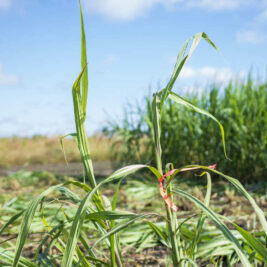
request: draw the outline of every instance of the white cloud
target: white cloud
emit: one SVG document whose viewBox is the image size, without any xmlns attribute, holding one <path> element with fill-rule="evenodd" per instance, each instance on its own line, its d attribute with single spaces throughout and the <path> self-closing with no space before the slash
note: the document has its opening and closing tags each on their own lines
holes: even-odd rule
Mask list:
<svg viewBox="0 0 267 267">
<path fill-rule="evenodd" d="M 112 19 L 123 20 L 131 20 L 144 15 L 154 8 L 158 6 L 168 9 L 172 9 L 178 5 L 182 8 L 199 8 L 216 11 L 221 10 L 230 10 L 249 5 L 254 2 L 251 0 L 187 0 L 99 0 L 95 1 L 87 0 L 83 0 L 83 4 L 88 12 L 93 13 L 100 14 Z"/>
<path fill-rule="evenodd" d="M 107 65 L 111 64 L 115 62 L 117 58 L 114 54 L 109 54 L 106 58 L 104 62 L 105 62 L 106 66 Z"/>
<path fill-rule="evenodd" d="M 8 8 L 11 4 L 11 0 L 0 0 L 0 8 Z"/>
<path fill-rule="evenodd" d="M 246 30 L 238 32 L 237 31 L 236 37 L 236 41 L 240 43 L 246 43 L 257 44 L 261 43 L 265 41 L 267 37 L 266 34 L 258 30 Z"/>
<path fill-rule="evenodd" d="M 267 21 L 267 10 L 265 10 L 259 14 L 256 18 L 256 22 L 259 23 L 263 23 Z"/>
<path fill-rule="evenodd" d="M 187 6 L 190 7 L 199 7 L 211 10 L 230 10 L 238 8 L 245 5 L 248 5 L 250 1 L 246 0 L 204 0 L 190 0 L 187 2 Z"/>
<path fill-rule="evenodd" d="M 161 0 L 108 0 L 88 1 L 84 0 L 84 3 L 86 10 L 92 13 L 96 13 L 107 16 L 107 17 L 120 20 L 130 20 L 135 18 L 135 17 L 144 15 L 145 13 L 154 7 L 158 4 L 164 2 Z M 171 0 L 167 0 L 165 1 L 169 1 Z"/>
<path fill-rule="evenodd" d="M 192 78 L 196 76 L 196 70 L 190 67 L 183 67 L 183 68 L 180 74 L 180 78 L 186 79 L 187 78 Z"/>
<path fill-rule="evenodd" d="M 237 72 L 237 73 L 233 71 L 229 68 L 218 68 L 207 66 L 206 67 L 200 68 L 184 67 L 181 72 L 180 77 L 182 79 L 194 79 L 200 83 L 213 82 L 215 82 L 214 81 L 218 83 L 227 84 L 229 81 L 234 80 L 238 78 L 241 79 L 246 77 L 247 73 L 243 71 Z"/>
<path fill-rule="evenodd" d="M 18 83 L 18 77 L 16 75 L 8 74 L 5 73 L 2 65 L 0 63 L 0 87 L 1 85 L 4 86 L 8 86 L 17 85 Z"/>
</svg>

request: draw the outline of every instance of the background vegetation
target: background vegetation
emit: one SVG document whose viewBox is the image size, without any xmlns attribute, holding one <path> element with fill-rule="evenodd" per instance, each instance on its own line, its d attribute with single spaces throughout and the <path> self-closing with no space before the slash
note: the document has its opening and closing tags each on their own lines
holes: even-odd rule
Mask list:
<svg viewBox="0 0 267 267">
<path fill-rule="evenodd" d="M 225 87 L 213 86 L 205 90 L 200 97 L 196 93 L 187 96 L 190 102 L 214 115 L 224 126 L 227 152 L 231 162 L 224 157 L 220 133 L 216 124 L 212 120 L 208 120 L 202 115 L 188 109 L 182 105 L 178 106 L 170 100 L 167 100 L 162 117 L 162 127 L 161 143 L 164 148 L 162 157 L 164 163 L 173 162 L 176 167 L 190 163 L 199 164 L 212 164 L 216 163 L 221 171 L 249 183 L 266 179 L 267 171 L 267 82 L 258 82 L 249 77 L 247 81 L 236 83 L 230 83 Z M 126 106 L 123 121 L 112 121 L 103 131 L 108 135 L 116 138 L 113 148 L 117 158 L 126 162 L 151 162 L 154 156 L 152 138 L 152 110 L 149 97 L 145 97 L 142 103 Z"/>
<path fill-rule="evenodd" d="M 0 167 L 7 167 L 38 164 L 52 164 L 65 163 L 64 155 L 63 155 L 60 143 L 60 137 L 55 137 L 35 136 L 31 138 L 22 138 L 18 137 L 8 138 L 0 138 Z M 95 161 L 101 161 L 112 160 L 113 158 L 110 148 L 113 142 L 112 140 L 101 135 L 96 135 L 88 138 L 92 153 L 92 156 Z M 65 138 L 64 145 L 67 155 L 68 162 L 80 162 L 81 160 L 80 153 L 74 140 Z"/>
</svg>

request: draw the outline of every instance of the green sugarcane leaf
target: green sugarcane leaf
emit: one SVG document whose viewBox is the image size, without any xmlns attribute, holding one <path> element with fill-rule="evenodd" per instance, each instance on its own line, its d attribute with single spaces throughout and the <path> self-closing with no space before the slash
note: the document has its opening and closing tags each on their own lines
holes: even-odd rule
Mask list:
<svg viewBox="0 0 267 267">
<path fill-rule="evenodd" d="M 190 165 L 185 167 L 198 167 L 209 171 L 217 174 L 223 177 L 229 181 L 244 197 L 248 199 L 254 209 L 255 212 L 264 230 L 266 235 L 267 235 L 267 224 L 266 219 L 264 213 L 257 204 L 256 202 L 246 190 L 240 182 L 236 179 L 222 173 L 216 170 L 208 168 L 209 167 L 198 165 Z"/>
<path fill-rule="evenodd" d="M 199 266 L 191 259 L 189 258 L 183 258 L 179 260 L 179 267 L 180 265 L 180 264 L 184 262 L 188 262 L 192 264 L 192 266 L 197 267 Z"/>
<path fill-rule="evenodd" d="M 10 264 L 7 266 L 11 266 L 13 260 L 15 255 L 14 254 L 14 253 L 3 248 L 0 248 L 0 261 L 7 263 L 5 264 Z M 23 257 L 20 257 L 20 258 L 17 264 L 18 267 L 38 267 L 38 265 Z"/>
<path fill-rule="evenodd" d="M 76 142 L 77 142 L 77 134 L 75 133 L 70 133 L 72 134 L 67 134 L 63 136 L 60 137 L 60 143 L 64 158 L 65 162 L 69 168 L 67 159 L 64 146 L 64 142 L 63 142 L 66 137 L 71 136 L 73 137 Z"/>
<path fill-rule="evenodd" d="M 219 125 L 221 133 L 223 146 L 225 157 L 228 158 L 226 153 L 225 140 L 224 129 L 221 123 L 212 115 L 208 112 L 204 110 L 197 107 L 191 103 L 187 100 L 183 98 L 177 94 L 173 92 L 170 92 L 168 96 L 169 98 L 178 104 L 180 104 L 194 111 L 207 116 L 211 118 L 213 120 Z"/>
<path fill-rule="evenodd" d="M 249 267 L 251 266 L 247 258 L 243 252 L 243 250 L 239 242 L 236 238 L 224 223 L 215 212 L 214 212 L 202 202 L 193 196 L 186 192 L 182 190 L 178 189 L 173 189 L 173 192 L 182 196 L 183 196 L 191 201 L 206 213 L 207 215 L 216 225 L 222 232 L 227 239 L 232 243 L 233 247 L 238 255 L 243 265 Z"/>
<path fill-rule="evenodd" d="M 81 4 L 79 1 L 80 8 L 80 12 L 81 30 L 81 68 L 82 70 L 85 69 L 84 73 L 82 77 L 82 102 L 83 120 L 85 119 L 87 102 L 88 86 L 88 75 L 87 62 L 86 45 L 86 41 L 84 27 L 83 17 Z"/>
<path fill-rule="evenodd" d="M 3 226 L 0 230 L 0 237 L 1 235 L 7 227 L 17 220 L 21 215 L 22 217 L 22 213 L 23 214 L 25 210 L 23 210 L 19 212 L 11 217 L 5 225 L 3 225 Z"/>
<path fill-rule="evenodd" d="M 194 254 L 195 256 L 195 250 L 197 245 L 199 241 L 201 231 L 202 231 L 206 215 L 202 213 L 200 216 L 199 220 L 198 220 L 195 234 L 191 244 L 190 251 L 190 256 L 195 259 Z M 211 195 L 211 188 L 212 186 L 210 173 L 206 172 L 207 180 L 207 189 L 205 198 L 204 203 L 208 208 L 209 206 Z"/>
<path fill-rule="evenodd" d="M 34 215 L 39 204 L 44 197 L 49 194 L 53 191 L 58 187 L 62 186 L 62 184 L 60 185 L 52 186 L 33 199 L 30 203 L 28 207 L 25 211 L 21 223 L 19 234 L 17 238 L 16 245 L 15 253 L 13 263 L 12 267 L 13 266 L 14 267 L 18 266 L 19 259 L 27 237 Z"/>
<path fill-rule="evenodd" d="M 165 246 L 170 247 L 170 244 L 167 236 L 166 233 L 165 233 L 158 228 L 154 223 L 147 221 L 146 222 L 154 233 L 159 237 L 159 239 Z"/>
<path fill-rule="evenodd" d="M 120 224 L 115 227 L 110 231 L 105 234 L 102 235 L 100 239 L 97 240 L 94 244 L 91 249 L 95 247 L 98 243 L 112 235 L 113 235 L 124 229 L 133 223 L 137 220 L 141 219 L 148 216 L 151 216 L 151 214 L 144 214 L 140 215 L 137 215 L 133 218 L 126 222 Z M 80 263 L 83 259 L 83 258 L 81 258 L 76 266 L 78 267 Z M 84 254 L 84 258 L 87 255 L 87 250 Z"/>
<path fill-rule="evenodd" d="M 236 224 L 232 222 L 233 225 L 236 229 L 243 237 L 254 250 L 261 256 L 265 263 L 267 263 L 267 251 L 263 244 L 257 239 L 248 232 L 242 228 L 240 227 Z"/>
<path fill-rule="evenodd" d="M 87 220 L 117 220 L 131 218 L 138 216 L 136 214 L 122 211 L 101 211 L 99 212 L 94 212 L 86 215 L 85 218 Z"/>
<path fill-rule="evenodd" d="M 86 213 L 86 211 L 89 206 L 91 200 L 99 188 L 103 185 L 109 182 L 117 180 L 125 176 L 133 173 L 143 168 L 148 167 L 145 165 L 132 165 L 124 167 L 118 170 L 101 182 L 93 189 L 89 192 L 81 202 L 75 215 L 74 220 L 72 224 L 69 236 L 67 242 L 66 247 L 64 252 L 61 266 L 68 267 L 72 265 L 73 256 L 74 254 L 74 250 L 78 241 L 81 230 Z"/>
<path fill-rule="evenodd" d="M 185 64 L 189 59 L 198 45 L 201 39 L 203 39 L 216 49 L 219 53 L 219 51 L 215 45 L 210 39 L 207 35 L 206 33 L 202 32 L 195 34 L 192 38 L 188 39 L 183 45 L 178 55 L 175 67 L 171 77 L 165 89 L 163 89 L 160 93 L 162 94 L 161 103 L 160 105 L 162 109 L 162 107 L 165 101 L 172 89 L 174 84 L 182 69 Z M 186 52 L 188 45 L 191 40 L 193 40 L 189 51 L 188 55 L 184 56 Z"/>
<path fill-rule="evenodd" d="M 162 169 L 161 156 L 162 152 L 160 140 L 161 135 L 160 120 L 160 99 L 158 95 L 159 94 L 154 94 L 152 102 L 152 118 L 154 137 L 154 141 L 156 149 L 155 154 L 156 152 L 156 159 L 159 173 L 162 175 Z"/>
</svg>

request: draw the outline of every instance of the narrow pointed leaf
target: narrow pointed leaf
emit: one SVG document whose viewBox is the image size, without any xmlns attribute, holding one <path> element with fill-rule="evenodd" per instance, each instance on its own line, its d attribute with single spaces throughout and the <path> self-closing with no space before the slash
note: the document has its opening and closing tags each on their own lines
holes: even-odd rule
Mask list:
<svg viewBox="0 0 267 267">
<path fill-rule="evenodd" d="M 175 67 L 169 82 L 168 83 L 166 87 L 166 88 L 161 91 L 162 96 L 161 100 L 161 104 L 160 106 L 162 107 L 165 101 L 172 89 L 174 84 L 182 69 L 185 64 L 189 59 L 198 45 L 201 39 L 203 39 L 216 49 L 219 53 L 219 51 L 215 45 L 210 39 L 205 32 L 200 32 L 195 35 L 184 43 L 178 55 Z M 191 40 L 193 40 L 188 55 L 184 56 L 186 52 L 188 45 Z"/>
<path fill-rule="evenodd" d="M 244 255 L 243 250 L 239 242 L 225 224 L 221 220 L 218 215 L 209 208 L 202 202 L 193 196 L 186 192 L 179 189 L 173 189 L 173 193 L 174 192 L 182 196 L 183 196 L 191 201 L 195 204 L 207 214 L 207 215 L 216 225 L 222 232 L 225 236 L 232 244 L 241 261 L 244 266 L 249 267 L 251 266 L 246 256 Z"/>
<path fill-rule="evenodd" d="M 200 235 L 203 227 L 206 215 L 202 213 L 197 223 L 197 225 L 196 232 L 192 241 L 190 250 L 190 256 L 195 259 L 195 251 L 197 244 L 198 244 Z M 204 203 L 208 208 L 209 206 L 211 195 L 211 186 L 212 188 L 211 178 L 210 174 L 207 172 L 205 172 L 207 176 L 207 189 L 205 198 Z"/>
<path fill-rule="evenodd" d="M 65 135 L 60 137 L 60 143 L 64 158 L 67 165 L 69 168 L 67 159 L 64 146 L 64 142 L 63 142 L 66 137 L 70 136 L 74 137 L 74 141 L 75 139 L 77 143 L 77 134 L 75 133 L 70 133 L 72 134 L 67 134 Z"/>
<path fill-rule="evenodd" d="M 90 150 L 89 149 L 88 139 L 87 138 L 84 125 L 84 114 L 82 110 L 82 103 L 80 91 L 80 83 L 83 76 L 87 68 L 86 64 L 85 66 L 80 73 L 74 83 L 72 90 L 73 101 L 74 111 L 76 130 L 77 136 L 76 136 L 79 149 L 84 167 L 86 176 L 92 188 L 96 186 L 96 182 L 95 180 L 93 167 Z"/>
<path fill-rule="evenodd" d="M 14 267 L 18 266 L 19 259 L 26 240 L 27 236 L 29 232 L 32 221 L 37 208 L 42 198 L 49 194 L 58 187 L 63 185 L 57 185 L 49 188 L 33 199 L 30 203 L 28 207 L 25 211 L 22 220 L 20 228 L 20 231 L 17 239 L 16 244 L 15 254 L 12 267 L 13 266 Z"/>
<path fill-rule="evenodd" d="M 131 218 L 136 217 L 136 214 L 122 211 L 99 211 L 101 212 L 96 212 L 88 214 L 85 216 L 86 220 L 117 220 Z"/>
<path fill-rule="evenodd" d="M 112 230 L 101 236 L 101 238 L 97 240 L 94 244 L 91 249 L 97 245 L 98 243 L 112 235 L 113 235 L 124 229 L 130 225 L 131 224 L 135 222 L 136 220 L 141 219 L 148 216 L 151 216 L 151 214 L 144 214 L 140 215 L 136 215 L 135 217 L 128 221 L 124 223 L 120 224 L 112 229 Z M 77 266 L 79 266 L 79 264 L 82 260 L 83 258 L 81 258 L 78 263 Z M 87 250 L 84 254 L 84 258 L 87 255 Z"/>
<path fill-rule="evenodd" d="M 157 166 L 159 170 L 158 170 L 162 175 L 162 169 L 161 156 L 162 152 L 160 140 L 161 135 L 160 120 L 160 99 L 158 95 L 159 94 L 154 94 L 152 102 L 152 120 L 154 132 L 154 141 L 156 149 L 155 154 L 156 152 L 156 156 Z"/>
<path fill-rule="evenodd" d="M 225 146 L 225 142 L 224 129 L 221 123 L 212 115 L 208 112 L 204 110 L 197 107 L 188 101 L 177 94 L 171 91 L 168 97 L 172 100 L 178 104 L 180 104 L 194 111 L 207 116 L 211 118 L 213 120 L 219 125 L 221 133 L 223 146 L 225 157 L 227 158 L 226 150 Z"/>
<path fill-rule="evenodd" d="M 223 177 L 229 181 L 244 197 L 248 199 L 254 209 L 255 212 L 264 230 L 266 235 L 267 235 L 267 224 L 266 219 L 264 213 L 257 204 L 256 202 L 246 190 L 243 186 L 238 180 L 234 178 L 224 174 L 216 170 L 209 168 L 205 166 L 197 165 L 190 165 L 185 167 L 198 167 L 209 171 L 217 174 Z"/>
<path fill-rule="evenodd" d="M 9 251 L 5 249 L 0 247 L 0 265 L 2 261 L 10 265 L 7 266 L 11 266 L 14 257 L 14 253 Z M 17 264 L 18 267 L 38 267 L 38 265 L 23 257 L 20 257 L 20 258 Z"/>
<path fill-rule="evenodd" d="M 154 233 L 158 236 L 161 242 L 168 247 L 170 246 L 168 238 L 166 234 L 167 233 L 165 233 L 158 228 L 154 223 L 147 221 L 146 222 Z"/>
<path fill-rule="evenodd" d="M 189 43 L 191 39 L 188 39 L 183 45 L 180 51 L 179 52 L 175 66 L 171 77 L 165 89 L 163 89 L 162 94 L 161 103 L 161 107 L 162 107 L 167 97 L 169 92 L 171 91 L 174 84 L 182 68 L 185 63 L 186 59 L 186 57 L 184 57 L 186 51 Z"/>
<path fill-rule="evenodd" d="M 101 186 L 106 183 L 116 180 L 125 176 L 133 173 L 147 166 L 145 165 L 132 165 L 120 169 L 115 172 L 97 185 L 94 189 L 89 192 L 81 202 L 75 215 L 69 235 L 64 253 L 61 266 L 67 267 L 71 267 L 75 248 L 79 238 L 80 233 L 86 213 L 86 211 L 90 204 L 90 202 L 94 195 Z"/>
<path fill-rule="evenodd" d="M 128 226 L 136 221 L 136 220 L 141 219 L 145 217 L 151 216 L 153 214 L 144 214 L 140 215 L 136 215 L 128 221 L 120 224 L 115 227 L 110 231 L 108 232 L 95 242 L 93 246 L 94 247 L 100 242 L 111 235 L 117 233 Z"/>
<path fill-rule="evenodd" d="M 11 217 L 5 225 L 3 225 L 3 226 L 0 230 L 0 237 L 1 235 L 7 227 L 17 220 L 21 215 L 22 217 L 22 213 L 23 214 L 25 210 L 23 210 L 19 212 Z"/>
<path fill-rule="evenodd" d="M 86 41 L 84 27 L 83 17 L 82 12 L 81 3 L 79 3 L 80 5 L 80 12 L 81 30 L 81 69 L 85 69 L 84 73 L 82 77 L 82 104 L 83 116 L 85 116 L 86 112 L 87 101 L 88 85 L 88 70 L 86 67 L 87 63 L 86 46 Z"/>
<path fill-rule="evenodd" d="M 248 243 L 262 258 L 267 265 L 267 250 L 260 241 L 253 236 L 248 232 L 234 223 L 232 223 L 233 225 L 239 232 Z"/>
</svg>

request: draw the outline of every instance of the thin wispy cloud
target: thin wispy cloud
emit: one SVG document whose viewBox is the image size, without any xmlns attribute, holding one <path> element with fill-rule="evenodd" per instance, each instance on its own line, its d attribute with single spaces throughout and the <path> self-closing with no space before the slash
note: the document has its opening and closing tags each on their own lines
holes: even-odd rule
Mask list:
<svg viewBox="0 0 267 267">
<path fill-rule="evenodd" d="M 145 0 L 147 1 L 141 0 L 107 0 L 89 1 L 83 0 L 84 4 L 88 12 L 99 14 L 106 16 L 112 19 L 123 20 L 131 20 L 137 17 L 141 16 L 145 14 L 157 5 L 163 2 L 160 0 Z M 168 1 L 170 0 L 165 0 Z"/>
<path fill-rule="evenodd" d="M 2 9 L 7 8 L 11 6 L 11 1 L 13 0 L 0 0 L 0 9 Z"/>
<path fill-rule="evenodd" d="M 245 30 L 236 33 L 236 41 L 239 43 L 243 43 L 258 44 L 263 43 L 267 38 L 266 33 L 263 32 L 259 30 Z"/>
<path fill-rule="evenodd" d="M 83 4 L 88 12 L 102 15 L 112 19 L 128 21 L 126 20 L 132 20 L 138 17 L 140 17 L 148 13 L 153 9 L 160 6 L 169 10 L 176 7 L 185 8 L 199 8 L 212 11 L 231 10 L 239 8 L 244 6 L 248 6 L 253 2 L 250 0 L 216 0 L 218 1 L 210 0 L 107 0 L 89 1 L 83 0 Z"/>
<path fill-rule="evenodd" d="M 255 21 L 257 22 L 255 23 L 263 23 L 267 22 L 267 9 L 263 11 L 257 16 Z"/>
<path fill-rule="evenodd" d="M 243 6 L 246 6 L 250 4 L 252 2 L 248 0 L 216 0 L 218 1 L 210 0 L 189 0 L 186 5 L 188 6 L 186 7 L 197 7 L 204 8 L 210 10 L 231 10 L 239 8 Z"/>
<path fill-rule="evenodd" d="M 197 81 L 199 83 L 205 83 L 209 82 L 213 83 L 214 82 L 222 84 L 226 84 L 233 80 L 246 78 L 247 74 L 245 71 L 235 72 L 232 69 L 228 68 L 218 68 L 210 66 L 206 66 L 201 68 L 186 67 L 185 66 L 181 72 L 180 78 L 185 80 L 186 79 L 193 79 Z"/>
<path fill-rule="evenodd" d="M 0 86 L 13 86 L 18 84 L 18 80 L 19 81 L 17 76 L 12 74 L 9 74 L 5 73 L 4 69 L 2 64 L 0 64 Z"/>
<path fill-rule="evenodd" d="M 108 56 L 107 54 L 106 60 L 105 58 L 104 63 L 105 65 L 109 65 L 115 62 L 117 58 L 114 54 L 109 54 Z"/>
</svg>

